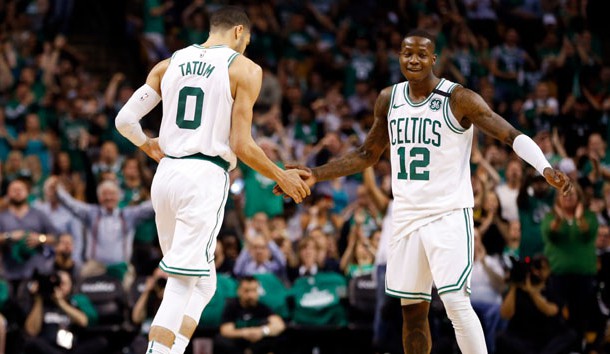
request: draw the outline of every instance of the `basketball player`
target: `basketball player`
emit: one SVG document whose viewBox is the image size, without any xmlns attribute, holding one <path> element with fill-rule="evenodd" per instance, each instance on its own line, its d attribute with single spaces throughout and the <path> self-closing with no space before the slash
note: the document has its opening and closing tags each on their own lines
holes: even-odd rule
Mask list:
<svg viewBox="0 0 610 354">
<path fill-rule="evenodd" d="M 473 259 L 473 194 L 471 185 L 469 160 L 473 135 L 473 126 L 511 146 L 517 155 L 534 167 L 552 185 L 566 193 L 571 187 L 570 181 L 562 172 L 552 169 L 538 146 L 527 136 L 518 131 L 492 110 L 477 93 L 446 80 L 437 77 L 431 72 L 436 60 L 434 39 L 427 32 L 415 31 L 408 34 L 402 42 L 400 56 L 401 70 L 407 81 L 388 87 L 381 92 L 375 104 L 375 122 L 362 146 L 324 165 L 311 169 L 312 175 L 307 181 L 310 186 L 318 182 L 356 173 L 377 162 L 380 156 L 389 144 L 391 153 L 393 204 L 392 236 L 388 249 L 386 294 L 401 298 L 403 321 L 403 346 L 406 354 L 430 353 L 431 347 L 428 313 L 433 281 L 438 291 L 449 318 L 452 322 L 461 352 L 467 354 L 486 353 L 484 335 L 479 321 L 470 303 L 468 295 Z M 282 193 L 279 185 L 274 192 Z"/>
<path fill-rule="evenodd" d="M 229 185 L 228 171 L 236 166 L 236 156 L 263 175 L 276 181 L 297 203 L 311 193 L 301 177 L 308 178 L 308 172 L 284 171 L 275 165 L 255 143 L 251 135 L 252 109 L 260 90 L 263 72 L 260 67 L 242 55 L 250 39 L 250 20 L 241 8 L 225 7 L 212 14 L 209 40 L 201 45 L 193 45 L 177 51 L 170 58 L 159 63 L 151 70 L 144 85 L 137 90 L 116 117 L 117 130 L 154 159 L 160 162 L 151 187 L 151 194 L 163 257 L 159 267 L 169 275 L 162 303 L 152 323 L 147 353 L 156 354 L 183 353 L 203 311 L 216 290 L 216 277 L 213 259 L 216 240 L 222 221 Z M 163 99 L 163 116 L 158 139 L 147 138 L 138 122 Z"/>
</svg>

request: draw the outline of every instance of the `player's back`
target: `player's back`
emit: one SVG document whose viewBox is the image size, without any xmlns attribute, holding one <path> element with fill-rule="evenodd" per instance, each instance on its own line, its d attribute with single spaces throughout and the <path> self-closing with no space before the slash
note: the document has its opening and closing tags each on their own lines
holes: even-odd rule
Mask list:
<svg viewBox="0 0 610 354">
<path fill-rule="evenodd" d="M 160 146 L 167 156 L 182 157 L 199 154 L 210 156 L 219 156 L 234 167 L 236 162 L 236 158 L 229 145 L 232 106 L 234 100 L 231 94 L 229 74 L 229 67 L 239 53 L 226 46 L 215 46 L 207 47 L 192 45 L 175 52 L 162 79 L 161 88 L 163 103 L 163 116 L 159 136 Z"/>
</svg>

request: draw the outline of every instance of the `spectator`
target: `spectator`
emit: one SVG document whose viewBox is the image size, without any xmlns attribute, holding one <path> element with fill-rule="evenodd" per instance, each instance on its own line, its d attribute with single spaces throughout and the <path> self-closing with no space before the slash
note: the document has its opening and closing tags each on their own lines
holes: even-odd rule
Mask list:
<svg viewBox="0 0 610 354">
<path fill-rule="evenodd" d="M 508 163 L 506 168 L 505 175 L 506 182 L 497 186 L 495 190 L 501 207 L 501 217 L 507 221 L 513 221 L 519 219 L 517 203 L 517 197 L 522 184 L 523 168 L 521 160 L 515 159 L 511 159 Z"/>
<path fill-rule="evenodd" d="M 472 282 L 471 286 L 472 292 L 470 298 L 473 307 L 480 319 L 484 330 L 488 353 L 495 353 L 495 339 L 496 335 L 505 325 L 500 316 L 500 308 L 502 301 L 502 294 L 505 285 L 504 282 L 505 277 L 504 270 L 499 255 L 488 255 L 479 235 L 475 233 L 474 244 L 474 262 L 472 272 Z"/>
<path fill-rule="evenodd" d="M 301 215 L 301 225 L 304 233 L 308 232 L 316 228 L 320 228 L 324 233 L 331 234 L 337 234 L 343 223 L 341 216 L 332 212 L 334 205 L 332 193 L 324 189 L 314 193 L 312 200 L 312 205 L 307 210 L 307 212 Z"/>
<path fill-rule="evenodd" d="M 136 301 L 131 312 L 131 321 L 136 325 L 140 326 L 140 335 L 135 338 L 131 346 L 132 350 L 136 353 L 142 353 L 146 351 L 148 339 L 148 334 L 154 315 L 157 311 L 161 303 L 167 279 L 167 274 L 156 267 L 152 275 L 147 277 L 142 291 Z"/>
<path fill-rule="evenodd" d="M 502 209 L 499 203 L 497 195 L 494 191 L 485 191 L 482 203 L 482 211 L 480 219 L 475 221 L 475 229 L 481 236 L 482 242 L 488 254 L 493 255 L 502 253 L 506 244 L 506 239 L 508 228 L 507 222 L 502 217 Z"/>
<path fill-rule="evenodd" d="M 241 354 L 248 353 L 259 354 L 272 352 L 281 352 L 279 345 L 281 341 L 279 337 L 285 330 L 285 324 L 281 317 L 274 313 L 266 306 L 259 302 L 259 282 L 251 276 L 241 278 L 238 287 L 238 298 L 229 300 L 224 310 L 219 334 L 214 341 L 214 352 L 220 354 Z"/>
<path fill-rule="evenodd" d="M 500 101 L 510 101 L 523 96 L 524 72 L 526 63 L 534 67 L 534 62 L 524 49 L 518 45 L 519 39 L 518 33 L 513 27 L 506 31 L 504 43 L 494 48 L 492 52 L 491 72 L 494 77 L 494 82 L 496 90 L 496 99 Z"/>
<path fill-rule="evenodd" d="M 144 4 L 143 28 L 144 38 L 145 40 L 143 44 L 148 56 L 148 64 L 150 65 L 170 56 L 171 54 L 168 49 L 165 40 L 166 29 L 165 28 L 164 16 L 170 9 L 174 7 L 174 2 L 170 0 L 146 0 Z"/>
<path fill-rule="evenodd" d="M 53 134 L 47 131 L 47 132 L 41 130 L 39 114 L 31 113 L 25 116 L 25 130 L 21 133 L 19 135 L 13 147 L 23 150 L 25 156 L 34 155 L 39 158 L 43 174 L 46 175 L 50 172 L 51 165 L 50 161 L 50 151 L 55 148 L 57 140 Z"/>
<path fill-rule="evenodd" d="M 535 354 L 540 353 L 557 354 L 566 353 L 576 338 L 575 333 L 566 326 L 561 317 L 560 308 L 557 303 L 555 295 L 548 287 L 548 279 L 550 275 L 550 269 L 547 258 L 538 255 L 528 263 L 522 263 L 523 267 L 513 266 L 513 272 L 510 280 L 509 289 L 504 298 L 500 310 L 501 317 L 509 321 L 507 330 L 499 335 L 497 341 L 497 354 Z M 529 264 L 529 270 L 525 272 L 517 272 L 516 269 L 524 270 Z"/>
<path fill-rule="evenodd" d="M 217 248 L 216 252 L 220 254 L 215 258 L 217 274 L 233 275 L 233 272 L 236 260 L 240 253 L 240 240 L 234 232 L 228 231 L 224 231 L 218 236 Z"/>
<path fill-rule="evenodd" d="M 539 82 L 536 86 L 533 97 L 526 100 L 522 108 L 523 115 L 520 122 L 525 132 L 533 133 L 543 131 L 550 131 L 552 126 L 556 125 L 556 120 L 559 114 L 559 103 L 556 97 L 551 94 L 549 84 L 548 82 Z"/>
<path fill-rule="evenodd" d="M 44 213 L 29 206 L 27 200 L 29 192 L 27 182 L 20 178 L 9 183 L 7 193 L 8 209 L 0 214 L 0 231 L 1 235 L 0 242 L 2 249 L 2 260 L 6 278 L 12 281 L 27 279 L 33 274 L 34 269 L 44 264 L 45 254 L 44 249 L 53 245 L 56 240 L 57 231 L 48 218 Z"/>
<path fill-rule="evenodd" d="M 44 199 L 36 201 L 33 205 L 34 208 L 39 210 L 43 213 L 48 216 L 50 221 L 57 231 L 59 235 L 70 235 L 71 256 L 77 268 L 81 267 L 83 263 L 84 240 L 83 237 L 83 225 L 65 206 L 61 205 L 53 187 L 51 181 L 47 180 L 44 185 Z"/>
<path fill-rule="evenodd" d="M 86 237 L 85 264 L 82 276 L 87 276 L 87 272 L 97 265 L 101 265 L 106 268 L 112 266 L 118 273 L 118 278 L 122 280 L 128 271 L 133 249 L 133 243 L 135 232 L 135 228 L 141 220 L 151 217 L 154 213 L 152 203 L 148 201 L 135 206 L 128 206 L 122 209 L 118 208 L 120 196 L 120 189 L 114 182 L 106 181 L 100 183 L 97 189 L 97 194 L 100 204 L 86 204 L 71 197 L 56 177 L 50 177 L 51 188 L 56 188 L 57 197 L 63 205 L 82 221 L 87 228 Z M 129 276 L 125 281 L 130 282 Z"/>
<path fill-rule="evenodd" d="M 270 217 L 283 213 L 283 197 L 273 195 L 272 190 L 275 184 L 274 181 L 262 175 L 244 164 L 239 164 L 244 180 L 245 201 L 244 212 L 246 218 L 252 218 L 257 212 L 263 212 Z M 278 166 L 284 168 L 279 155 L 278 146 L 270 140 L 266 139 L 259 139 L 258 144 L 270 160 L 275 162 Z"/>
<path fill-rule="evenodd" d="M 362 227 L 366 218 L 365 213 L 361 208 L 354 213 L 354 223 L 350 230 L 347 247 L 341 258 L 340 267 L 348 279 L 366 274 L 371 274 L 374 270 L 374 257 L 377 249 L 372 244 L 372 238 L 365 237 Z"/>
<path fill-rule="evenodd" d="M 278 246 L 266 236 L 248 236 L 246 240 L 246 246 L 241 251 L 235 263 L 234 274 L 239 277 L 253 275 L 259 273 L 272 273 L 281 279 L 285 279 L 286 275 L 286 258 Z"/>
<path fill-rule="evenodd" d="M 85 182 L 80 172 L 73 168 L 71 158 L 69 152 L 61 151 L 55 156 L 52 171 L 52 175 L 57 176 L 61 183 L 74 198 L 78 200 L 85 200 Z"/>
<path fill-rule="evenodd" d="M 557 196 L 555 205 L 552 213 L 547 214 L 541 225 L 545 246 L 544 253 L 548 257 L 551 271 L 554 290 L 558 307 L 567 306 L 569 313 L 568 322 L 577 333 L 577 342 L 580 346 L 593 314 L 591 304 L 595 303 L 595 276 L 597 271 L 595 246 L 598 224 L 595 214 L 585 208 L 582 190 L 575 184 L 573 189 L 566 194 Z M 583 348 L 577 347 L 577 352 Z"/>
<path fill-rule="evenodd" d="M 33 305 L 27 317 L 24 328 L 29 338 L 26 339 L 25 352 L 33 354 L 62 354 L 66 353 L 87 354 L 106 353 L 108 342 L 103 336 L 96 336 L 80 341 L 78 336 L 79 331 L 96 322 L 97 314 L 89 298 L 82 294 L 72 294 L 72 282 L 67 272 L 60 272 L 49 274 L 32 281 L 28 287 L 33 298 Z"/>
<path fill-rule="evenodd" d="M 302 237 L 298 242 L 297 249 L 298 262 L 296 265 L 289 267 L 287 271 L 288 275 L 288 279 L 291 284 L 299 277 L 308 276 L 312 276 L 316 274 L 320 271 L 326 271 L 329 269 L 325 269 L 325 265 L 317 263 L 319 259 L 318 255 L 320 251 L 320 247 L 316 241 L 310 236 Z"/>
<path fill-rule="evenodd" d="M 552 209 L 554 194 L 553 188 L 549 188 L 543 176 L 538 174 L 534 176 L 529 176 L 523 184 L 518 196 L 517 201 L 519 209 L 519 217 L 522 233 L 521 242 L 519 246 L 519 254 L 521 258 L 530 257 L 543 252 L 544 246 L 540 225 L 545 217 Z"/>
<path fill-rule="evenodd" d="M 93 163 L 92 167 L 92 171 L 98 182 L 102 180 L 101 176 L 106 173 L 110 173 L 117 177 L 121 176 L 121 168 L 123 164 L 123 157 L 119 153 L 117 146 L 114 142 L 108 141 L 102 144 L 99 158 L 97 162 Z"/>
</svg>

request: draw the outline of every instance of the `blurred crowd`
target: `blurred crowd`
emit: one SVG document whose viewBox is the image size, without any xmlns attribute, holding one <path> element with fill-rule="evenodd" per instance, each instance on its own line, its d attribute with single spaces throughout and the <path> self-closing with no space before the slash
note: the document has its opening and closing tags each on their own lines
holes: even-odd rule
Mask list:
<svg viewBox="0 0 610 354">
<path fill-rule="evenodd" d="M 156 165 L 114 130 L 114 117 L 144 79 L 141 74 L 182 46 L 204 43 L 208 35 L 208 14 L 228 2 L 246 7 L 254 28 L 246 55 L 263 67 L 263 86 L 254 111 L 253 134 L 269 158 L 280 164 L 320 165 L 361 144 L 372 123 L 375 98 L 380 89 L 403 80 L 398 61 L 401 40 L 409 29 L 422 28 L 436 36 L 436 74 L 476 90 L 497 113 L 537 142 L 553 166 L 568 174 L 577 186 L 567 196 L 558 195 L 535 171 L 513 155 L 511 148 L 477 133 L 471 158 L 476 233 L 471 299 L 484 327 L 490 353 L 608 353 L 607 324 L 610 314 L 610 152 L 610 84 L 609 39 L 594 25 L 595 0 L 414 0 L 384 1 L 308 0 L 304 1 L 130 0 L 125 7 L 123 35 L 137 44 L 135 61 L 145 70 L 93 73 L 89 65 L 96 60 L 72 42 L 71 20 L 76 12 L 73 0 L 0 0 L 0 298 L 0 353 L 139 353 L 164 288 L 165 275 L 156 268 L 161 257 L 150 199 L 150 185 Z M 277 347 L 294 354 L 297 342 L 304 352 L 401 353 L 399 302 L 382 293 L 387 230 L 384 226 L 391 196 L 389 157 L 385 156 L 376 166 L 360 174 L 320 184 L 301 206 L 271 194 L 274 183 L 243 164 L 231 172 L 231 187 L 215 258 L 219 278 L 217 294 L 203 314 L 192 352 L 241 353 L 248 347 L 256 353 Z M 457 353 L 452 329 L 437 297 L 432 298 L 431 322 L 435 353 Z M 233 340 L 232 328 L 264 326 L 272 329 L 274 342 L 251 333 Z M 158 108 L 141 121 L 149 135 L 156 136 L 162 112 Z"/>
</svg>

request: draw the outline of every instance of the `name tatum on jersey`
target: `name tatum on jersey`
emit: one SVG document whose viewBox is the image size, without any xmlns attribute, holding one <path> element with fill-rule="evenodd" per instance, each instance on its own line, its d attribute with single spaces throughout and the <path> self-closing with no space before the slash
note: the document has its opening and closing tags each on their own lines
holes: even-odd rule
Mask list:
<svg viewBox="0 0 610 354">
<path fill-rule="evenodd" d="M 209 79 L 210 74 L 214 71 L 215 67 L 211 65 L 204 62 L 198 61 L 190 61 L 192 62 L 187 62 L 179 65 L 181 72 L 182 76 L 191 75 L 195 75 L 204 76 Z"/>
<path fill-rule="evenodd" d="M 427 145 L 431 144 L 436 147 L 440 147 L 441 143 L 441 135 L 440 131 L 441 125 L 439 121 L 421 117 L 398 117 L 390 120 L 389 124 L 390 132 L 390 141 L 392 145 L 414 143 Z"/>
</svg>

